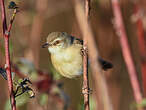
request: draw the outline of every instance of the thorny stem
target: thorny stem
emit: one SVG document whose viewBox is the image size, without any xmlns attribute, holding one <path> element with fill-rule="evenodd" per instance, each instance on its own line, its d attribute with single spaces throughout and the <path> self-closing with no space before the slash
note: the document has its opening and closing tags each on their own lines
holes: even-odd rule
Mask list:
<svg viewBox="0 0 146 110">
<path fill-rule="evenodd" d="M 129 45 L 128 46 L 128 41 L 124 26 L 122 18 L 122 16 L 119 3 L 118 0 L 112 0 L 113 14 L 114 12 L 115 22 L 115 28 L 119 37 L 122 50 L 123 55 L 128 71 L 130 78 L 130 79 L 132 86 L 134 94 L 135 99 L 138 105 L 139 104 L 140 104 L 142 100 L 142 97 L 138 81 L 137 79 L 135 67 L 132 59 L 132 54 L 131 56 Z"/>
<path fill-rule="evenodd" d="M 83 37 L 83 42 L 84 40 L 83 45 L 83 91 L 82 92 L 84 96 L 84 110 L 90 110 L 89 103 L 89 94 L 90 90 L 89 87 L 88 72 L 88 56 L 87 49 L 88 51 L 87 46 L 87 38 L 85 37 Z M 85 0 L 85 12 L 87 20 L 89 17 L 89 13 L 90 9 L 89 11 L 90 4 L 90 0 Z"/>
<path fill-rule="evenodd" d="M 2 23 L 3 27 L 3 34 L 5 41 L 5 51 L 6 65 L 7 78 L 8 82 L 8 86 L 10 97 L 11 106 L 12 110 L 16 110 L 16 106 L 14 94 L 13 89 L 13 85 L 11 71 L 10 57 L 9 46 L 9 35 L 12 25 L 14 18 L 11 23 L 10 21 L 10 25 L 7 31 L 6 15 L 5 10 L 4 0 L 0 0 L 1 9 L 2 13 L 1 11 L 2 15 L 2 21 L 3 25 Z"/>
</svg>

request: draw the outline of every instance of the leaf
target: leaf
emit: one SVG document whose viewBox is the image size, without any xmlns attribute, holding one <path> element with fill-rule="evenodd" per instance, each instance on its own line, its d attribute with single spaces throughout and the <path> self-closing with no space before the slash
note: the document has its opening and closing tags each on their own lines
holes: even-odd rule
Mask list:
<svg viewBox="0 0 146 110">
<path fill-rule="evenodd" d="M 19 107 L 27 103 L 29 100 L 30 99 L 28 93 L 25 93 L 17 97 L 16 98 L 16 107 Z M 5 110 L 11 110 L 10 100 L 9 98 L 6 102 L 5 106 Z"/>
</svg>

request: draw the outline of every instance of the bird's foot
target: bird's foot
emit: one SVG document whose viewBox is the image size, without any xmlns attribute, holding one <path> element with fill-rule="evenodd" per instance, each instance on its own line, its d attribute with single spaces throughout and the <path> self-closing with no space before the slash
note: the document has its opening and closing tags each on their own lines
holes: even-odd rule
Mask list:
<svg viewBox="0 0 146 110">
<path fill-rule="evenodd" d="M 81 47 L 81 55 L 84 56 L 88 53 L 88 49 L 83 47 L 82 49 Z"/>
<path fill-rule="evenodd" d="M 82 88 L 82 94 L 92 94 L 92 89 L 88 88 Z"/>
</svg>

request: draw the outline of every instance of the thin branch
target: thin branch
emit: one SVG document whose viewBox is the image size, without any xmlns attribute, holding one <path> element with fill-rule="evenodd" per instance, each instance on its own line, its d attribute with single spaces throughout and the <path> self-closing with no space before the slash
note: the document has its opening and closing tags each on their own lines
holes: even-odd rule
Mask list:
<svg viewBox="0 0 146 110">
<path fill-rule="evenodd" d="M 132 55 L 131 55 L 129 46 L 127 36 L 125 31 L 124 24 L 122 18 L 122 16 L 120 8 L 119 1 L 117 0 L 112 0 L 113 14 L 114 12 L 115 22 L 114 20 L 115 24 L 115 28 L 119 37 L 122 50 L 123 55 L 128 71 L 129 75 L 133 90 L 135 99 L 138 105 L 139 104 L 140 104 L 142 100 L 142 96 L 139 85 L 136 74 L 137 74 L 136 71 L 135 66 L 132 59 Z"/>
<path fill-rule="evenodd" d="M 8 87 L 10 96 L 11 106 L 12 110 L 16 110 L 16 106 L 14 94 L 13 89 L 13 85 L 11 73 L 11 68 L 10 59 L 9 44 L 9 37 L 10 33 L 9 35 L 11 28 L 11 26 L 10 26 L 8 31 L 7 29 L 6 16 L 5 9 L 4 0 L 0 0 L 1 9 L 2 13 L 1 11 L 2 15 L 2 19 L 3 27 L 3 34 L 5 41 L 5 52 L 6 64 L 6 68 L 8 83 Z M 10 25 L 12 25 L 13 22 L 11 22 Z"/>
<path fill-rule="evenodd" d="M 18 11 L 17 9 L 18 8 L 14 9 L 14 11 L 10 19 L 10 24 L 9 24 L 7 32 L 10 33 L 12 26 L 13 23 L 16 15 Z"/>
<path fill-rule="evenodd" d="M 83 91 L 82 92 L 84 96 L 84 110 L 90 110 L 89 101 L 89 93 L 90 91 L 89 86 L 88 71 L 88 54 L 87 49 L 88 51 L 87 46 L 87 38 L 85 37 L 83 37 L 83 42 L 84 40 L 83 45 Z M 90 8 L 89 3 L 90 5 L 90 0 L 85 0 L 85 12 L 87 20 L 89 17 L 89 6 Z"/>
<path fill-rule="evenodd" d="M 88 52 L 91 63 L 92 74 L 94 82 L 96 86 L 95 87 L 96 93 L 96 97 L 100 96 L 99 97 L 102 102 L 102 106 L 103 110 L 113 110 L 113 109 L 110 102 L 109 96 L 107 90 L 106 82 L 104 77 L 102 73 L 102 71 L 100 65 L 98 61 L 98 53 L 95 41 L 93 37 L 93 33 L 92 32 L 86 16 L 84 12 L 84 10 L 80 1 L 81 0 L 74 0 L 75 2 L 75 12 L 77 19 L 78 22 L 83 36 L 84 36 L 84 39 L 86 36 L 87 41 L 87 45 L 89 50 Z M 101 95 L 98 95 L 99 93 Z M 98 91 L 98 94 L 97 93 Z"/>
</svg>

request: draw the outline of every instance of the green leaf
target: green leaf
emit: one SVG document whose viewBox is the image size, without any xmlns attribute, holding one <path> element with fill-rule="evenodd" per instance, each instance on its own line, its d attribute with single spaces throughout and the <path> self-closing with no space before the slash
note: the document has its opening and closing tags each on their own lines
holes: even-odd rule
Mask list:
<svg viewBox="0 0 146 110">
<path fill-rule="evenodd" d="M 48 102 L 48 95 L 44 93 L 40 95 L 39 102 L 41 106 L 42 104 L 42 106 L 47 104 Z"/>
</svg>

